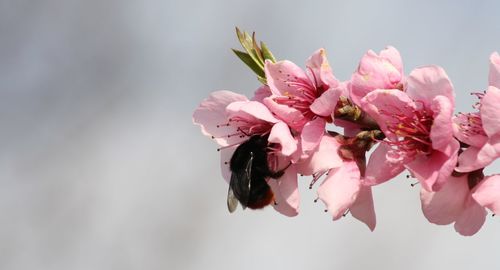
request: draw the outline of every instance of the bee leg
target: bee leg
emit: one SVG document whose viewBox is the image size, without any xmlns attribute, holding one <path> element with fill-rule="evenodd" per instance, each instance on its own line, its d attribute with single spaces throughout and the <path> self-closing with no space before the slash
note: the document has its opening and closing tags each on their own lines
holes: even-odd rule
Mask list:
<svg viewBox="0 0 500 270">
<path fill-rule="evenodd" d="M 271 178 L 277 179 L 281 177 L 284 173 L 287 168 L 291 166 L 292 163 L 290 162 L 286 167 L 282 169 L 275 172 L 271 172 L 270 175 Z"/>
</svg>

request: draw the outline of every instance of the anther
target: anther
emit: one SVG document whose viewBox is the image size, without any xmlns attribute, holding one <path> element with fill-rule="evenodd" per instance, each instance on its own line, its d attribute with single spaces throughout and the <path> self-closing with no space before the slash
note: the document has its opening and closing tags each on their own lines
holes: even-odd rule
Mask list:
<svg viewBox="0 0 500 270">
<path fill-rule="evenodd" d="M 320 198 L 316 198 L 315 200 L 314 198 L 314 203 L 317 203 L 319 199 Z"/>
<path fill-rule="evenodd" d="M 324 211 L 325 213 L 328 212 L 328 209 L 325 209 Z"/>
<path fill-rule="evenodd" d="M 495 217 L 497 215 L 494 213 L 493 212 L 492 217 Z"/>
<path fill-rule="evenodd" d="M 413 187 L 414 187 L 418 184 L 420 183 L 418 182 L 417 182 L 410 184 L 412 188 Z"/>
</svg>

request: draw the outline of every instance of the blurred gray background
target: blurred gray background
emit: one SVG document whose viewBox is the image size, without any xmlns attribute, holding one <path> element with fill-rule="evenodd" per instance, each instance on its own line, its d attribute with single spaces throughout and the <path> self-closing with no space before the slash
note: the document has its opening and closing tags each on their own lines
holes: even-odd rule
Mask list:
<svg viewBox="0 0 500 270">
<path fill-rule="evenodd" d="M 387 45 L 394 45 L 402 53 L 406 74 L 419 65 L 438 64 L 446 69 L 456 88 L 459 111 L 468 111 L 474 99 L 467 92 L 486 89 L 489 54 L 500 49 L 500 5 L 498 1 L 296 1 L 132 1 L 74 0 L 2 1 L 0 6 L 0 269 L 384 269 L 499 269 L 500 218 L 489 217 L 480 233 L 470 238 L 460 237 L 451 226 L 437 226 L 427 222 L 420 210 L 419 187 L 411 188 L 405 175 L 374 190 L 378 224 L 374 233 L 349 216 L 333 223 L 321 204 L 312 203 L 316 193 L 307 189 L 309 179 L 301 179 L 302 202 L 300 215 L 294 218 L 284 217 L 272 210 L 227 212 L 225 201 L 228 187 L 220 176 L 217 146 L 191 123 L 191 116 L 198 103 L 212 91 L 226 89 L 250 95 L 260 84 L 228 48 L 238 48 L 233 26 L 257 33 L 258 38 L 266 41 L 279 59 L 290 59 L 303 67 L 306 58 L 319 47 L 325 47 L 337 78 L 347 80 L 367 49 L 381 50 Z M 497 163 L 488 172 L 500 172 Z"/>
</svg>

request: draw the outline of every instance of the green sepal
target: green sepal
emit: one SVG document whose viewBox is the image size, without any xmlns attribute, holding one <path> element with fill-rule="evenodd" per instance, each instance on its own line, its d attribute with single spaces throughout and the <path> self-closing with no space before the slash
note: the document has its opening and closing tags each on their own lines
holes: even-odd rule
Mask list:
<svg viewBox="0 0 500 270">
<path fill-rule="evenodd" d="M 265 43 L 261 41 L 260 43 L 261 47 L 262 54 L 264 58 L 264 60 L 269 60 L 273 62 L 274 64 L 276 61 L 276 60 L 274 56 Z"/>
<path fill-rule="evenodd" d="M 245 63 L 257 76 L 265 78 L 265 75 L 263 67 L 258 65 L 251 56 L 247 53 L 234 49 L 231 50 L 237 55 L 239 59 Z"/>
<path fill-rule="evenodd" d="M 236 26 L 236 30 L 238 38 L 242 46 L 246 51 L 251 58 L 260 66 L 263 68 L 264 63 L 262 57 L 258 55 L 257 51 L 254 47 L 254 41 L 252 37 L 248 34 L 245 32 L 241 32 Z"/>
<path fill-rule="evenodd" d="M 256 74 L 259 81 L 264 84 L 268 84 L 267 83 L 264 70 L 265 61 L 268 60 L 272 61 L 273 63 L 277 61 L 265 43 L 260 42 L 260 48 L 255 37 L 255 31 L 250 36 L 247 32 L 243 32 L 236 26 L 236 33 L 239 41 L 245 51 L 241 51 L 232 49 L 235 54 Z"/>
<path fill-rule="evenodd" d="M 258 76 L 257 78 L 262 84 L 267 85 L 267 79 L 264 77 Z"/>
</svg>

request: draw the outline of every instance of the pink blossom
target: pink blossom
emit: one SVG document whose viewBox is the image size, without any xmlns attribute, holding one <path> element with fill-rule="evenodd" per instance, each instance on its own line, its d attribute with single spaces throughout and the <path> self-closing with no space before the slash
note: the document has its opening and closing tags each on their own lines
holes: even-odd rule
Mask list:
<svg viewBox="0 0 500 270">
<path fill-rule="evenodd" d="M 330 67 L 326 58 L 326 54 L 323 49 L 319 49 L 306 61 L 306 72 L 290 61 L 282 61 L 275 63 L 266 60 L 265 67 L 265 71 L 266 77 L 272 96 L 265 98 L 263 101 L 269 109 L 296 131 L 301 133 L 301 141 L 303 153 L 308 154 L 316 148 L 320 141 L 324 133 L 325 126 L 327 121 L 331 121 L 331 116 L 341 92 L 336 89 L 339 83 L 333 75 Z"/>
<path fill-rule="evenodd" d="M 458 161 L 459 165 L 456 170 L 462 172 L 468 172 L 483 168 L 488 165 L 500 156 L 500 110 L 498 105 L 500 102 L 500 56 L 495 52 L 490 58 L 490 64 L 489 87 L 484 95 L 480 94 L 479 113 L 459 114 L 454 120 L 454 135 L 461 141 L 468 145 L 467 149 L 459 156 Z"/>
<path fill-rule="evenodd" d="M 193 122 L 200 126 L 203 134 L 212 138 L 220 146 L 222 175 L 228 183 L 231 175 L 229 167 L 229 161 L 237 146 L 253 135 L 268 135 L 270 168 L 276 170 L 286 167 L 290 162 L 298 158 L 294 156 L 297 151 L 297 142 L 293 137 L 287 125 L 283 122 L 275 118 L 265 105 L 256 101 L 250 101 L 244 96 L 228 91 L 218 91 L 213 93 L 198 106 L 193 115 Z M 297 174 L 293 165 L 286 169 L 284 175 L 278 179 L 268 179 L 277 203 L 274 207 L 283 214 L 290 216 L 296 215 L 298 210 L 299 196 L 297 188 Z"/>
<path fill-rule="evenodd" d="M 374 118 L 387 138 L 375 151 L 370 158 L 366 174 L 366 184 L 379 184 L 392 178 L 406 168 L 417 178 L 427 191 L 437 191 L 450 176 L 456 164 L 459 143 L 453 138 L 452 125 L 452 115 L 454 107 L 454 95 L 452 85 L 443 69 L 436 66 L 429 66 L 416 69 L 408 76 L 406 92 L 389 90 L 375 90 L 369 93 L 361 100 L 362 108 Z"/>
<path fill-rule="evenodd" d="M 403 89 L 404 77 L 402 60 L 398 50 L 393 47 L 389 46 L 378 54 L 371 50 L 370 50 L 363 56 L 356 71 L 352 76 L 349 91 L 350 89 L 350 98 L 356 105 L 361 106 L 361 99 L 370 92 L 376 89 Z"/>
<path fill-rule="evenodd" d="M 489 80 L 489 84 L 490 86 L 494 86 L 498 88 L 500 88 L 500 56 L 498 52 L 494 52 L 490 57 L 490 61 Z"/>
<path fill-rule="evenodd" d="M 329 135 L 324 135 L 318 147 L 314 153 L 310 155 L 308 159 L 297 164 L 298 172 L 304 175 L 313 175 L 313 181 L 311 185 L 323 176 L 326 175 L 318 189 L 318 199 L 324 202 L 328 210 L 332 215 L 334 220 L 338 220 L 348 211 L 357 219 L 364 223 L 373 231 L 376 224 L 376 220 L 373 203 L 371 188 L 362 184 L 362 172 L 358 166 L 357 160 L 339 156 L 339 151 L 345 142 Z"/>
<path fill-rule="evenodd" d="M 421 188 L 421 199 L 422 209 L 425 216 L 430 222 L 440 225 L 445 225 L 453 223 L 456 231 L 461 234 L 467 236 L 475 234 L 484 224 L 487 213 L 485 208 L 488 208 L 496 214 L 500 213 L 500 183 L 500 175 L 487 176 L 483 179 L 482 175 L 478 177 L 467 174 L 457 177 L 451 177 L 444 185 L 441 190 L 433 193 Z"/>
</svg>

